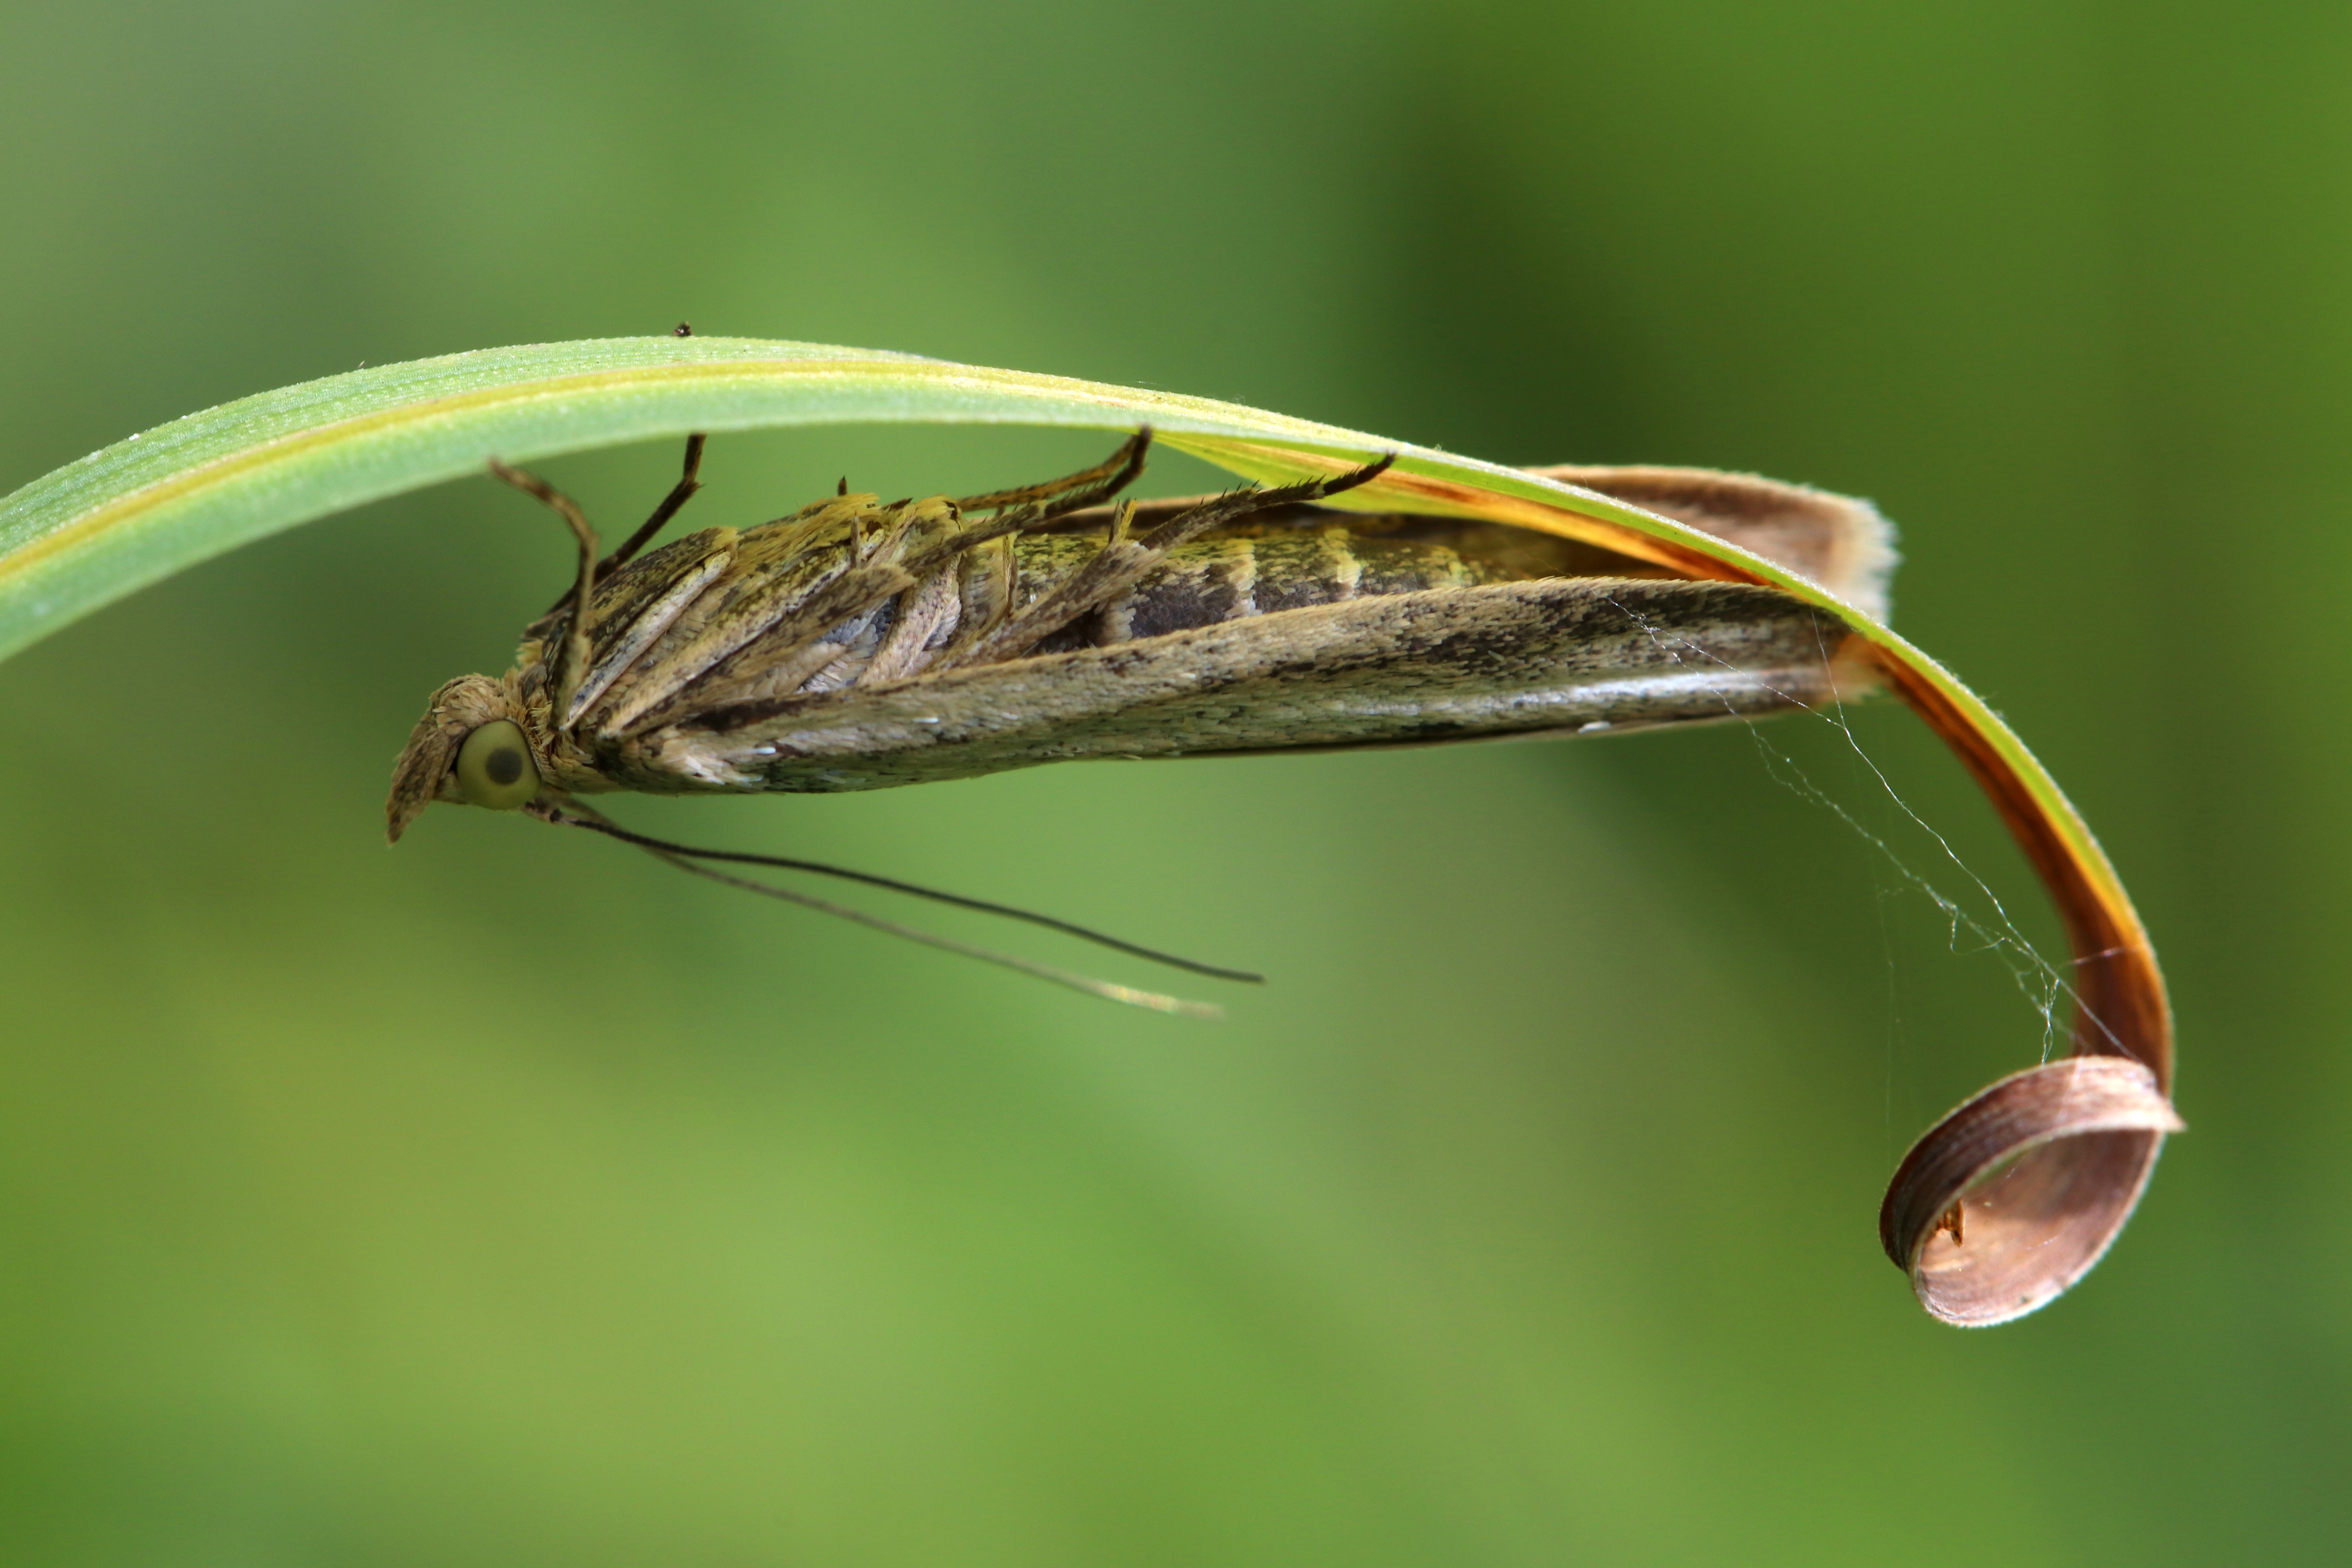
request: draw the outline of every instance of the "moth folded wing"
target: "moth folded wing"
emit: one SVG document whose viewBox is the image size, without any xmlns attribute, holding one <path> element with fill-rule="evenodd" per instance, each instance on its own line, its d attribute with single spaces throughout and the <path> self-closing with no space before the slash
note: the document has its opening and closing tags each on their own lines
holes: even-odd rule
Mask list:
<svg viewBox="0 0 2352 1568">
<path fill-rule="evenodd" d="M 894 606 L 887 626 L 879 627 L 874 651 L 856 679 L 877 683 L 895 681 L 919 674 L 931 660 L 936 650 L 949 643 L 961 626 L 962 608 L 958 565 L 951 563 L 907 592 Z M 845 678 L 831 683 L 835 687 L 852 684 Z"/>
<path fill-rule="evenodd" d="M 898 600 L 917 584 L 902 568 L 887 562 L 849 567 L 793 605 L 673 684 L 659 701 L 636 703 L 614 721 L 613 729 L 624 734 L 658 729 L 708 710 L 840 685 L 841 679 L 823 679 L 830 666 L 872 656 L 886 638 Z M 716 646 L 713 638 L 698 646 Z"/>
<path fill-rule="evenodd" d="M 952 571 L 929 574 L 920 584 L 905 563 L 955 524 L 944 497 L 877 507 L 870 496 L 848 495 L 799 518 L 750 531 L 743 538 L 740 564 L 726 592 L 667 634 L 643 662 L 644 676 L 614 696 L 595 720 L 600 748 L 672 723 L 709 708 L 847 684 L 883 651 L 902 612 L 939 609 L 938 587 L 952 590 Z M 892 651 L 900 664 L 922 662 L 902 648 Z"/>
<path fill-rule="evenodd" d="M 716 667 L 784 625 L 795 624 L 803 606 L 852 568 L 845 527 L 825 530 L 832 536 L 813 542 L 811 526 L 793 519 L 746 531 L 737 539 L 727 571 L 684 608 L 633 662 L 627 679 L 615 680 L 585 717 L 585 723 L 603 740 L 646 724 L 647 716 L 671 704 Z M 870 498 L 850 497 L 852 504 Z"/>
<path fill-rule="evenodd" d="M 1725 540 L 1809 578 L 1882 623 L 1888 618 L 1890 577 L 1899 560 L 1893 524 L 1867 500 L 1748 474 L 1671 467 L 1557 465 L 1529 468 L 1533 474 L 1591 489 Z"/>
<path fill-rule="evenodd" d="M 1432 743 L 1538 732 L 1590 733 L 1763 712 L 1825 700 L 1865 671 L 1846 660 L 1846 629 L 1832 616 L 1769 587 L 1671 580 L 1551 578 L 1349 600 L 888 683 L 714 708 L 632 738 L 613 763 L 629 775 L 706 780 L 703 787 L 816 791 L 869 788 L 971 775 L 1055 761 Z"/>
<path fill-rule="evenodd" d="M 734 563 L 738 531 L 721 526 L 690 534 L 626 564 L 596 588 L 587 670 L 560 723 L 577 724 L 681 618 L 686 617 Z M 527 629 L 521 663 L 531 663 L 569 622 L 569 603 Z"/>
</svg>

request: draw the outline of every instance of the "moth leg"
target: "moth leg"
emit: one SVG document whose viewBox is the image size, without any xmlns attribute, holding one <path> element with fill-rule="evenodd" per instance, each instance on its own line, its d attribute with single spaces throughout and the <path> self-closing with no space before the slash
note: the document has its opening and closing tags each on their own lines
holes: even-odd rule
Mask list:
<svg viewBox="0 0 2352 1568">
<path fill-rule="evenodd" d="M 1149 426 L 1142 426 L 1106 460 L 1087 469 L 1048 482 L 960 499 L 953 503 L 961 512 L 1028 506 L 1084 490 L 1093 498 L 1080 504 L 1094 505 L 1122 489 L 1140 473 L 1152 434 Z"/>
<path fill-rule="evenodd" d="M 1392 465 L 1393 455 L 1343 474 L 1271 489 L 1249 488 L 1212 498 L 1132 540 L 1128 535 L 1133 504 L 1120 508 L 1104 547 L 1060 586 L 990 630 L 954 660 L 957 665 L 977 665 L 1020 658 L 1039 641 L 1120 598 L 1164 563 L 1167 553 L 1202 533 L 1265 510 L 1325 499 L 1370 482 Z"/>
<path fill-rule="evenodd" d="M 683 507 L 701 488 L 698 475 L 706 440 L 705 433 L 693 433 L 688 438 L 680 479 L 643 525 L 599 564 L 598 576 L 603 577 L 635 556 Z"/>
<path fill-rule="evenodd" d="M 949 503 L 951 513 L 1001 506 L 997 515 L 984 522 L 967 526 L 910 556 L 903 564 L 918 580 L 980 545 L 1016 533 L 1109 500 L 1140 475 L 1152 433 L 1147 425 L 1101 465 L 1046 484 L 971 497 Z"/>
<path fill-rule="evenodd" d="M 606 580 L 665 526 L 699 489 L 698 469 L 706 436 L 700 432 L 688 437 L 682 477 L 646 521 L 625 542 L 598 563 L 595 575 L 600 583 Z M 562 608 L 568 595 L 560 597 L 542 616 L 554 615 Z"/>
<path fill-rule="evenodd" d="M 556 660 L 554 712 L 566 715 L 588 666 L 592 647 L 590 635 L 593 589 L 597 577 L 599 539 L 575 502 L 539 477 L 493 458 L 488 464 L 493 476 L 539 500 L 560 516 L 572 531 L 579 546 L 580 563 L 569 626 Z"/>
</svg>

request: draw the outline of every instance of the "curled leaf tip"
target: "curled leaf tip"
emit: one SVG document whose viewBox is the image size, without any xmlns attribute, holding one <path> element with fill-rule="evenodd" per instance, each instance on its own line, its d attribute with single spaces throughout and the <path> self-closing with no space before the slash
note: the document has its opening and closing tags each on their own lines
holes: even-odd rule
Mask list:
<svg viewBox="0 0 2352 1568">
<path fill-rule="evenodd" d="M 2127 1221 L 2149 1178 L 2165 1136 L 2185 1129 L 2148 1066 L 2125 1057 L 2085 1054 L 2036 1067 L 2001 1079 L 1950 1112 L 1915 1144 L 1893 1177 L 1881 1210 L 1880 1237 L 1890 1258 L 1909 1273 L 1919 1301 L 1934 1317 L 1959 1326 L 1990 1326 L 2025 1315 L 2053 1300 L 2095 1265 Z"/>
</svg>

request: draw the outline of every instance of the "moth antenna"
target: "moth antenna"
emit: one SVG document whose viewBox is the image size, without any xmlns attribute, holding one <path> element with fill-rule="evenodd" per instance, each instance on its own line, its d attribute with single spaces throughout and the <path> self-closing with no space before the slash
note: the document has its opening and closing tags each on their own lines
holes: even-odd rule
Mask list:
<svg viewBox="0 0 2352 1568">
<path fill-rule="evenodd" d="M 732 888 L 766 896 L 855 922 L 884 933 L 1004 968 L 1111 1002 L 1171 1015 L 1223 1022 L 1224 1010 L 1216 1005 L 1122 985 L 917 929 L 856 909 L 789 889 L 728 874 L 658 850 L 650 850 L 656 857 L 682 870 Z"/>
<path fill-rule="evenodd" d="M 870 873 L 797 858 L 698 848 L 628 831 L 574 802 L 571 813 L 553 807 L 533 813 L 554 824 L 582 827 L 637 847 L 697 873 L 834 912 L 906 936 L 1087 989 L 1108 984 L 923 933 L 799 894 L 721 875 L 688 861 L 709 860 L 805 872 L 858 882 L 957 907 L 1024 921 L 1128 954 L 1212 978 L 1251 984 L 1264 984 L 1263 974 L 1202 963 L 1153 949 L 1038 912 L 958 895 Z M 1098 994 L 1127 989 L 1111 985 Z"/>
<path fill-rule="evenodd" d="M 727 886 L 832 915 L 887 934 L 1013 971 L 1108 1001 L 1167 1014 L 1222 1021 L 1224 1011 L 1215 1005 L 1126 986 L 929 932 L 794 890 L 762 883 L 697 864 L 651 841 L 605 822 L 551 811 L 535 814 L 552 823 L 596 829 L 646 849 L 656 858 L 681 870 Z"/>
</svg>

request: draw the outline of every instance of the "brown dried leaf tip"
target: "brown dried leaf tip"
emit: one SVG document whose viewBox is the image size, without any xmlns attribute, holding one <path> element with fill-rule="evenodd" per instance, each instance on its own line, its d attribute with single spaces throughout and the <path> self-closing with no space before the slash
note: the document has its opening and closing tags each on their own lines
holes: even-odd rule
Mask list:
<svg viewBox="0 0 2352 1568">
<path fill-rule="evenodd" d="M 1920 1303 L 1940 1320 L 1964 1326 L 1990 1326 L 2027 1314 L 2058 1296 L 2097 1263 L 2128 1218 L 2149 1178 L 2165 1135 L 2184 1129 L 2148 1067 L 2124 1057 L 2084 1054 L 2006 1077 L 1952 1111 L 1919 1140 L 1896 1173 L 1881 1210 L 1881 1238 L 1890 1258 L 1911 1275 Z"/>
</svg>

